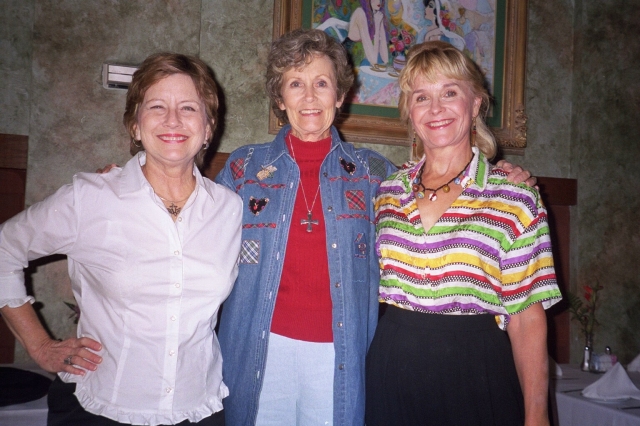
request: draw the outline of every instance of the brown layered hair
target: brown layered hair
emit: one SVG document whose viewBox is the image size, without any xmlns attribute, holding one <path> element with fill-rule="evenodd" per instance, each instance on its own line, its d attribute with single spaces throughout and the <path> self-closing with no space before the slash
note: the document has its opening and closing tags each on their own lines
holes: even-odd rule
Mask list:
<svg viewBox="0 0 640 426">
<path fill-rule="evenodd" d="M 148 89 L 159 81 L 171 75 L 182 74 L 189 76 L 193 82 L 197 93 L 204 104 L 207 122 L 211 129 L 211 138 L 217 125 L 219 103 L 218 98 L 218 88 L 210 68 L 201 60 L 195 57 L 177 53 L 161 52 L 147 57 L 138 70 L 133 74 L 133 78 L 127 92 L 125 111 L 123 117 L 123 123 L 131 138 L 130 149 L 132 154 L 145 149 L 141 145 L 136 144 L 135 135 L 135 129 L 138 122 L 138 111 Z M 196 164 L 201 164 L 204 150 L 201 150 L 196 159 Z"/>
</svg>

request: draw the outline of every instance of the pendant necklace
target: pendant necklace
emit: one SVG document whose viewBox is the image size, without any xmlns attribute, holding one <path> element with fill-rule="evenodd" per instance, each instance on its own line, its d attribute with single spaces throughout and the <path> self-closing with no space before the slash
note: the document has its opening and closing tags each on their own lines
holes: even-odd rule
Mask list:
<svg viewBox="0 0 640 426">
<path fill-rule="evenodd" d="M 171 203 L 167 208 L 166 204 L 165 207 L 170 214 L 175 218 L 179 215 L 184 206 L 179 207 L 180 204 L 188 200 L 191 195 L 197 188 L 197 184 L 194 180 L 194 187 L 191 191 L 187 197 L 181 200 L 170 200 L 165 198 L 161 196 L 154 190 L 154 192 L 162 201 L 166 203 Z"/>
<path fill-rule="evenodd" d="M 181 211 L 183 207 L 178 207 L 179 204 L 186 201 L 190 196 L 192 194 L 190 194 L 185 198 L 183 200 L 175 201 L 166 199 L 161 196 L 154 191 L 155 194 L 164 202 L 170 203 L 169 207 L 165 206 L 167 210 L 173 217 L 177 217 Z"/>
<path fill-rule="evenodd" d="M 170 214 L 176 219 L 184 206 L 178 208 L 178 205 L 186 201 L 191 195 L 196 188 L 197 184 L 194 179 L 194 188 L 192 189 L 187 197 L 181 200 L 175 200 L 177 201 L 167 199 L 159 195 L 151 185 L 148 178 L 145 165 L 147 164 L 141 165 L 142 172 L 145 177 L 149 183 L 155 195 L 159 198 L 165 203 L 171 203 L 167 208 L 166 204 L 165 207 Z"/>
<path fill-rule="evenodd" d="M 428 199 L 431 201 L 437 201 L 437 196 L 436 194 L 441 188 L 444 193 L 448 193 L 450 190 L 450 184 L 454 183 L 459 185 L 461 181 L 460 176 L 467 168 L 473 159 L 474 157 L 474 153 L 471 158 L 461 171 L 457 174 L 450 180 L 446 183 L 434 189 L 425 187 L 422 181 L 422 177 L 425 165 L 424 162 L 413 181 L 412 189 L 416 197 L 420 199 L 424 198 L 427 191 L 432 192 Z"/>
<path fill-rule="evenodd" d="M 320 184 L 319 183 L 310 209 L 309 207 L 306 195 L 302 181 L 302 179 L 300 176 L 300 187 L 302 191 L 305 204 L 307 211 L 307 219 L 301 219 L 300 224 L 303 225 L 307 225 L 306 232 L 312 232 L 312 225 L 319 225 L 319 221 L 317 219 L 313 219 L 312 215 L 312 211 L 315 205 L 320 188 Z M 291 153 L 294 160 L 297 163 L 291 139 L 290 134 L 289 135 L 288 141 L 291 149 Z"/>
</svg>

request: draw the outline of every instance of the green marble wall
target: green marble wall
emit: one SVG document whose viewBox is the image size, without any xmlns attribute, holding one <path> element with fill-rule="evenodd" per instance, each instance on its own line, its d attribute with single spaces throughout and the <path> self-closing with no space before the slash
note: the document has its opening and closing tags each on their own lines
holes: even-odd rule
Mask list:
<svg viewBox="0 0 640 426">
<path fill-rule="evenodd" d="M 0 124 L 0 133 L 17 134 L 25 135 L 29 133 L 29 114 L 30 98 L 32 37 L 34 0 L 4 0 L 0 9 Z"/>
<path fill-rule="evenodd" d="M 155 50 L 172 50 L 198 55 L 211 65 L 222 88 L 225 108 L 220 137 L 220 150 L 226 152 L 247 143 L 272 139 L 267 133 L 268 103 L 263 91 L 265 62 L 272 34 L 273 0 L 173 0 L 157 1 L 133 0 L 55 1 L 35 0 L 4 0 L 0 13 L 0 133 L 28 134 L 30 139 L 27 204 L 37 202 L 70 180 L 75 171 L 90 171 L 110 162 L 124 163 L 128 158 L 128 139 L 121 123 L 125 92 L 104 89 L 101 85 L 101 65 L 107 61 L 138 63 Z M 622 0 L 591 2 L 584 0 L 529 0 L 526 95 L 529 145 L 523 156 L 507 157 L 533 171 L 537 175 L 579 179 L 579 204 L 572 209 L 572 285 L 574 289 L 597 278 L 605 286 L 600 314 L 601 325 L 596 335 L 596 350 L 610 344 L 625 363 L 640 351 L 640 277 L 638 257 L 640 233 L 630 220 L 637 216 L 640 191 L 637 163 L 640 156 L 637 139 L 640 134 L 640 8 Z M 40 313 L 56 338 L 73 334 L 74 327 L 63 301 L 71 298 L 65 261 L 34 263 L 31 286 L 41 305 Z M 399 164 L 408 157 L 407 148 L 370 145 Z M 580 356 L 581 337 L 574 329 L 572 358 L 576 363 Z M 21 349 L 17 350 L 17 361 L 27 358 Z"/>
<path fill-rule="evenodd" d="M 599 281 L 604 286 L 599 320 L 601 324 L 595 335 L 595 348 L 601 352 L 605 345 L 610 345 L 623 361 L 629 360 L 640 352 L 640 229 L 636 223 L 640 206 L 640 88 L 640 5 L 638 1 L 610 0 L 594 2 L 582 0 L 576 8 L 575 17 L 574 71 L 571 122 L 571 173 L 579 182 L 575 255 L 577 262 L 575 273 L 576 287 Z M 574 354 L 578 351 L 580 345 L 576 343 Z"/>
</svg>

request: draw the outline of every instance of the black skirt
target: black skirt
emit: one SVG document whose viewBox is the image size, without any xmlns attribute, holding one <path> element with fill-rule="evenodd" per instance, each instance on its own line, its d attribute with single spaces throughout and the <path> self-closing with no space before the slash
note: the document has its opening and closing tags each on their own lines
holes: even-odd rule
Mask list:
<svg viewBox="0 0 640 426">
<path fill-rule="evenodd" d="M 405 310 L 389 305 L 380 321 L 367 357 L 366 366 L 366 426 L 434 425 L 469 426 L 479 425 L 514 426 L 524 424 L 524 402 L 514 362 L 508 335 L 498 328 L 493 315 L 447 315 L 429 314 Z"/>
</svg>

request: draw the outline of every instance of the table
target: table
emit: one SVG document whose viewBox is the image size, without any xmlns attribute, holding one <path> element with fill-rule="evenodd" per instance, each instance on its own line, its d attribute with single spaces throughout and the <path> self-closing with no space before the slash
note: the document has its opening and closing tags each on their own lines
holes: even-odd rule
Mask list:
<svg viewBox="0 0 640 426">
<path fill-rule="evenodd" d="M 46 426 L 48 409 L 46 396 L 39 399 L 25 403 L 0 407 L 0 425 L 23 426 Z M 52 374 L 44 371 L 35 365 L 5 364 L 0 365 L 0 366 L 17 368 L 29 371 L 36 372 L 52 379 L 56 376 Z"/>
<path fill-rule="evenodd" d="M 562 364 L 561 367 L 563 374 L 561 378 L 554 378 L 550 379 L 551 395 L 556 395 L 551 401 L 551 407 L 556 426 L 640 426 L 640 400 L 632 399 L 621 402 L 599 402 L 583 397 L 580 392 L 586 387 L 600 378 L 602 374 L 586 372 L 581 371 L 577 365 Z M 629 376 L 636 386 L 640 388 L 640 372 L 630 372 Z"/>
</svg>

